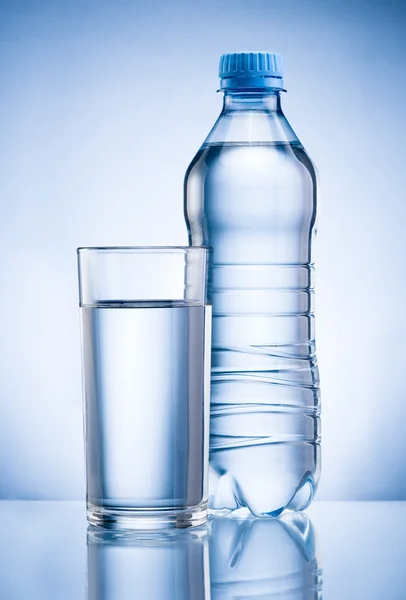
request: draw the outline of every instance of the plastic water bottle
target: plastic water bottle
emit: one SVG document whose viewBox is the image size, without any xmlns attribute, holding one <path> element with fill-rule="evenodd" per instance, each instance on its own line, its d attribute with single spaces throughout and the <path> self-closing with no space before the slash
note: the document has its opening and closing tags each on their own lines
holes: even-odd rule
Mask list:
<svg viewBox="0 0 406 600">
<path fill-rule="evenodd" d="M 210 468 L 210 508 L 223 513 L 247 507 L 254 515 L 278 515 L 285 509 L 302 510 L 311 502 L 319 479 L 320 462 L 319 413 L 319 378 L 315 354 L 312 243 L 315 231 L 316 207 L 316 175 L 312 163 L 282 112 L 281 99 L 283 88 L 281 56 L 270 53 L 249 52 L 223 55 L 220 61 L 221 90 L 224 94 L 224 105 L 220 115 L 202 146 L 188 168 L 185 178 L 185 216 L 191 245 L 210 245 L 214 248 L 211 275 L 213 307 Z"/>
</svg>

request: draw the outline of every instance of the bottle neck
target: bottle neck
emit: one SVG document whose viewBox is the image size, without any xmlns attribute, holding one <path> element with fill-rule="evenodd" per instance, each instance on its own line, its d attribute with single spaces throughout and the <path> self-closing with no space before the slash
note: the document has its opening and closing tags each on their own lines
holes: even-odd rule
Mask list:
<svg viewBox="0 0 406 600">
<path fill-rule="evenodd" d="M 248 90 L 240 91 L 227 90 L 224 95 L 223 108 L 222 112 L 225 113 L 232 111 L 254 111 L 270 113 L 278 113 L 282 114 L 280 92 L 276 90 L 246 91 Z"/>
</svg>

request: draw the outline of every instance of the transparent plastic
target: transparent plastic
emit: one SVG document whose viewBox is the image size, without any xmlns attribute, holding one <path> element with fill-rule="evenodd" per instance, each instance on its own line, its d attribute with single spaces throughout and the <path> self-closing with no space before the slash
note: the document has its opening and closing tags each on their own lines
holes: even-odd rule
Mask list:
<svg viewBox="0 0 406 600">
<path fill-rule="evenodd" d="M 213 315 L 209 507 L 216 512 L 227 512 L 245 507 L 256 516 L 276 516 L 286 509 L 301 510 L 308 506 L 315 492 L 320 473 L 319 400 L 319 378 L 315 352 L 312 245 L 315 232 L 317 197 L 316 174 L 312 163 L 282 112 L 280 94 L 277 90 L 229 91 L 225 93 L 223 110 L 209 135 L 186 171 L 184 208 L 190 245 L 210 245 L 214 248 L 211 272 Z"/>
</svg>

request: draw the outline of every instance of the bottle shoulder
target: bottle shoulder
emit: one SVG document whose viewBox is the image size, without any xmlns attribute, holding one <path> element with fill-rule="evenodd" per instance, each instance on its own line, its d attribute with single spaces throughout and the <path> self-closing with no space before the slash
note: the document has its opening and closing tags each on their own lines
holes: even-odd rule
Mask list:
<svg viewBox="0 0 406 600">
<path fill-rule="evenodd" d="M 281 110 L 243 110 L 239 111 L 231 110 L 223 110 L 214 124 L 203 145 L 232 143 L 251 144 L 261 143 L 274 144 L 282 143 L 297 144 L 301 144 L 289 122 Z"/>
</svg>

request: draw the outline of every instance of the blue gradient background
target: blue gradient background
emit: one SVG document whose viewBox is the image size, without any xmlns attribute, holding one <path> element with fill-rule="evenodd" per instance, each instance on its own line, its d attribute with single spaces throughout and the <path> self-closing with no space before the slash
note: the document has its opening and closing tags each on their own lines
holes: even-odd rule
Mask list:
<svg viewBox="0 0 406 600">
<path fill-rule="evenodd" d="M 388 500 L 406 499 L 406 377 L 405 346 L 406 170 L 404 163 L 405 115 L 406 3 L 401 1 L 255 0 L 158 1 L 100 0 L 38 1 L 0 0 L 0 192 L 2 212 L 0 223 L 1 262 L 0 427 L 0 499 L 76 499 L 84 496 L 79 337 L 75 248 L 80 245 L 187 243 L 182 208 L 183 173 L 221 108 L 216 71 L 220 53 L 244 49 L 279 51 L 285 57 L 287 94 L 284 98 L 285 112 L 319 169 L 322 201 L 317 248 L 317 333 L 323 396 L 323 474 L 318 499 Z"/>
</svg>

